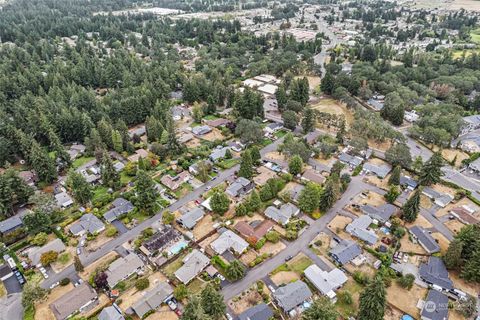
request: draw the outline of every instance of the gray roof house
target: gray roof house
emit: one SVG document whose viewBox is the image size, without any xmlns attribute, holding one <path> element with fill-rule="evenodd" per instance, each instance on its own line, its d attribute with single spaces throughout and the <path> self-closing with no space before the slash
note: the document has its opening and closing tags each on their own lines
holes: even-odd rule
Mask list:
<svg viewBox="0 0 480 320">
<path fill-rule="evenodd" d="M 363 170 L 368 173 L 370 173 L 370 172 L 374 174 L 378 177 L 382 179 L 386 177 L 390 172 L 392 170 L 391 166 L 387 165 L 379 166 L 369 163 L 365 163 L 363 166 Z"/>
<path fill-rule="evenodd" d="M 193 251 L 186 256 L 182 261 L 184 263 L 182 267 L 179 268 L 175 273 L 176 278 L 183 283 L 187 284 L 199 274 L 209 265 L 210 261 L 208 257 L 198 250 L 194 249 Z"/>
<path fill-rule="evenodd" d="M 248 309 L 239 315 L 238 316 L 238 320 L 270 320 L 273 316 L 273 312 L 269 306 L 264 303 L 261 303 L 257 305 Z"/>
<path fill-rule="evenodd" d="M 288 313 L 295 308 L 311 298 L 312 293 L 307 284 L 300 280 L 298 280 L 277 289 L 273 295 L 274 299 L 282 310 L 286 313 Z"/>
<path fill-rule="evenodd" d="M 69 228 L 69 230 L 73 235 L 78 236 L 88 233 L 92 234 L 102 232 L 105 228 L 104 223 L 94 215 L 89 213 L 83 215 L 80 219 Z"/>
<path fill-rule="evenodd" d="M 422 191 L 422 195 L 423 194 L 428 197 L 434 201 L 434 203 L 443 208 L 447 206 L 454 198 L 452 195 L 444 193 L 439 192 L 429 187 L 425 187 Z"/>
<path fill-rule="evenodd" d="M 355 241 L 343 239 L 339 244 L 330 250 L 330 254 L 336 262 L 342 265 L 348 263 L 358 256 L 362 253 L 362 249 L 360 247 Z"/>
<path fill-rule="evenodd" d="M 104 308 L 98 316 L 98 320 L 125 320 L 119 307 L 114 303 L 113 305 L 108 307 Z"/>
<path fill-rule="evenodd" d="M 231 230 L 227 230 L 221 234 L 220 237 L 213 241 L 210 245 L 215 252 L 220 255 L 224 253 L 225 251 L 230 250 L 235 253 L 240 255 L 248 248 L 249 244 L 242 238 Z"/>
<path fill-rule="evenodd" d="M 433 256 L 429 258 L 428 263 L 422 263 L 419 267 L 419 272 L 420 278 L 428 284 L 439 286 L 443 289 L 448 290 L 453 289 L 453 282 L 449 278 L 449 274 L 444 263 L 442 259 Z"/>
<path fill-rule="evenodd" d="M 421 227 L 417 226 L 414 226 L 409 229 L 410 233 L 427 252 L 431 254 L 435 253 L 440 251 L 440 247 L 433 237 L 426 230 Z"/>
<path fill-rule="evenodd" d="M 23 226 L 23 224 L 22 220 L 18 214 L 0 222 L 0 234 L 4 235 L 9 233 Z"/>
<path fill-rule="evenodd" d="M 376 207 L 369 205 L 364 205 L 360 208 L 363 213 L 369 216 L 373 219 L 375 219 L 383 223 L 387 222 L 393 214 L 397 211 L 397 207 L 391 204 L 387 203 L 380 206 Z"/>
<path fill-rule="evenodd" d="M 145 314 L 151 310 L 155 310 L 163 303 L 169 300 L 173 295 L 173 289 L 168 283 L 164 282 L 160 282 L 156 287 L 149 291 L 145 293 L 145 295 L 134 304 L 133 304 L 132 308 L 141 320 Z"/>
<path fill-rule="evenodd" d="M 42 254 L 49 251 L 54 251 L 58 253 L 64 252 L 66 248 L 64 244 L 60 239 L 57 238 L 47 243 L 43 247 L 33 248 L 29 251 L 28 256 L 30 260 L 32 265 L 36 266 L 40 263 L 40 259 Z"/>
<path fill-rule="evenodd" d="M 210 126 L 206 125 L 202 125 L 202 126 L 193 127 L 192 129 L 192 133 L 197 136 L 206 134 L 212 131 L 212 128 Z"/>
<path fill-rule="evenodd" d="M 366 242 L 371 245 L 376 244 L 378 237 L 374 232 L 368 228 L 373 221 L 373 219 L 367 215 L 363 215 L 356 219 L 346 226 L 346 231 L 352 235 Z"/>
<path fill-rule="evenodd" d="M 219 146 L 213 150 L 209 156 L 209 159 L 214 162 L 223 158 L 225 158 L 225 157 L 227 150 L 230 150 L 230 147 L 223 147 Z"/>
<path fill-rule="evenodd" d="M 408 176 L 403 176 L 403 174 L 400 178 L 400 185 L 406 187 L 411 190 L 414 190 L 418 185 L 418 184 L 415 180 Z"/>
<path fill-rule="evenodd" d="M 64 320 L 68 318 L 73 314 L 77 312 L 81 312 L 85 310 L 90 307 L 94 303 L 98 303 L 96 291 L 86 283 L 82 283 L 53 302 L 49 306 L 54 315 L 57 320 Z"/>
<path fill-rule="evenodd" d="M 58 205 L 62 208 L 66 208 L 72 205 L 73 203 L 73 199 L 65 192 L 61 192 L 55 195 L 55 199 Z"/>
<path fill-rule="evenodd" d="M 328 272 L 321 270 L 315 263 L 307 268 L 304 272 L 305 276 L 318 290 L 321 294 L 326 296 L 332 300 L 336 298 L 336 291 L 346 283 L 348 279 L 344 272 L 337 268 L 335 268 Z"/>
<path fill-rule="evenodd" d="M 103 216 L 106 221 L 110 223 L 112 222 L 122 215 L 127 213 L 133 210 L 134 208 L 133 204 L 129 201 L 125 199 L 121 198 L 116 198 L 112 203 L 113 208 L 112 208 L 106 212 Z"/>
<path fill-rule="evenodd" d="M 444 294 L 436 290 L 431 289 L 428 293 L 426 300 L 425 298 L 425 303 L 421 312 L 421 320 L 448 320 L 448 297 Z"/>
<path fill-rule="evenodd" d="M 284 225 L 287 224 L 292 217 L 297 215 L 300 211 L 296 206 L 290 203 L 286 203 L 288 204 L 284 204 L 279 208 L 272 206 L 267 207 L 264 213 L 267 217 L 275 221 L 280 224 Z"/>
<path fill-rule="evenodd" d="M 177 219 L 177 222 L 187 229 L 193 229 L 198 221 L 202 219 L 205 214 L 204 210 L 202 208 L 198 207 L 194 207 L 194 208 L 187 212 Z"/>
<path fill-rule="evenodd" d="M 112 263 L 111 263 L 106 272 L 107 276 L 108 276 L 107 281 L 110 288 L 114 287 L 121 281 L 126 279 L 135 273 L 139 272 L 144 269 L 144 264 L 137 254 L 131 253 L 126 256 L 119 258 Z"/>
<path fill-rule="evenodd" d="M 243 177 L 239 177 L 238 179 L 226 188 L 226 193 L 232 197 L 235 197 L 249 193 L 249 192 L 255 188 L 255 183 Z"/>
<path fill-rule="evenodd" d="M 346 164 L 352 167 L 356 167 L 362 163 L 363 161 L 363 159 L 357 156 L 352 156 L 346 153 L 341 153 L 338 158 L 341 162 Z"/>
</svg>

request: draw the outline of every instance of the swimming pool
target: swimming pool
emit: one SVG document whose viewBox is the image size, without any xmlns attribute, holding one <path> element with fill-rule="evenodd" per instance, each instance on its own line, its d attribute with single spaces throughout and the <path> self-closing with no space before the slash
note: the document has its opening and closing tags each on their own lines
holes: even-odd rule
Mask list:
<svg viewBox="0 0 480 320">
<path fill-rule="evenodd" d="M 387 235 L 389 235 L 391 231 L 389 228 L 385 227 L 382 227 L 380 228 L 381 232 L 382 232 Z"/>
<path fill-rule="evenodd" d="M 176 243 L 170 247 L 169 251 L 171 255 L 174 255 L 180 252 L 180 251 L 188 246 L 188 244 L 187 242 L 182 240 Z"/>
</svg>

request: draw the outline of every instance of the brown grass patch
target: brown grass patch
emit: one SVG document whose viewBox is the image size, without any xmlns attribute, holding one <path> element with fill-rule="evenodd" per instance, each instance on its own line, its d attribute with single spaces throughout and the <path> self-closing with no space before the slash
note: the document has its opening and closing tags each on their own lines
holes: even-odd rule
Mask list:
<svg viewBox="0 0 480 320">
<path fill-rule="evenodd" d="M 265 244 L 259 251 L 260 254 L 270 254 L 275 255 L 286 248 L 286 245 L 280 241 L 277 243 L 272 243 L 267 241 Z"/>
<path fill-rule="evenodd" d="M 114 239 L 112 237 L 108 237 L 106 236 L 106 232 L 102 232 L 92 241 L 88 242 L 86 249 L 87 251 L 92 252 L 97 250 L 110 241 Z"/>
<path fill-rule="evenodd" d="M 206 215 L 197 223 L 193 230 L 193 232 L 195 239 L 201 239 L 204 237 L 214 229 L 213 226 L 215 223 L 211 215 Z"/>
<path fill-rule="evenodd" d="M 79 274 L 81 278 L 85 281 L 88 281 L 89 276 L 98 268 L 102 268 L 106 267 L 118 257 L 118 254 L 113 251 L 108 253 L 108 254 L 97 260 L 93 263 L 88 266 L 85 267 L 84 271 Z"/>
<path fill-rule="evenodd" d="M 160 272 L 156 272 L 152 274 L 148 277 L 150 282 L 150 286 L 146 289 L 142 291 L 138 291 L 135 287 L 133 287 L 124 292 L 120 297 L 122 300 L 121 304 L 118 306 L 125 311 L 135 303 L 141 298 L 143 297 L 144 293 L 148 291 L 153 289 L 159 282 L 167 281 L 166 277 Z"/>
<path fill-rule="evenodd" d="M 347 123 L 347 128 L 353 123 L 354 119 L 353 113 L 347 108 L 345 104 L 339 102 L 339 101 L 329 98 L 321 98 L 319 102 L 311 106 L 313 109 L 318 111 L 336 115 L 343 116 Z M 317 127 L 322 128 L 321 124 L 317 123 Z"/>
<path fill-rule="evenodd" d="M 431 234 L 434 239 L 437 240 L 438 243 L 440 247 L 440 251 L 442 254 L 442 255 L 446 253 L 447 250 L 450 243 L 450 241 L 444 236 L 441 233 L 437 232 L 436 232 Z"/>
<path fill-rule="evenodd" d="M 66 286 L 59 286 L 53 289 L 48 296 L 47 299 L 42 302 L 35 305 L 35 320 L 56 320 L 49 306 L 52 303 L 70 291 L 75 287 L 71 283 Z"/>
<path fill-rule="evenodd" d="M 407 290 L 399 286 L 396 281 L 392 281 L 392 285 L 387 288 L 387 302 L 395 307 L 412 316 L 417 319 L 421 318 L 420 317 L 420 310 L 416 308 L 416 304 L 419 299 L 424 299 L 426 295 L 428 290 L 414 284 L 411 290 Z"/>
<path fill-rule="evenodd" d="M 451 279 L 453 283 L 455 288 L 457 288 L 462 291 L 471 295 L 476 296 L 480 290 L 480 284 L 473 282 L 466 282 L 464 279 L 460 278 L 460 276 L 459 272 L 455 271 L 450 271 L 449 273 L 450 279 Z"/>
<path fill-rule="evenodd" d="M 161 306 L 157 311 L 146 318 L 146 320 L 177 320 L 178 318 L 178 316 L 174 313 L 176 312 L 171 311 L 168 306 Z"/>
<path fill-rule="evenodd" d="M 425 228 L 431 228 L 433 227 L 431 223 L 425 218 L 421 215 L 418 215 L 418 216 L 415 222 L 411 223 L 407 223 L 406 226 L 408 228 L 409 228 L 415 225 Z"/>
<path fill-rule="evenodd" d="M 332 219 L 328 225 L 328 227 L 331 231 L 335 233 L 339 233 L 344 230 L 347 225 L 352 222 L 352 219 L 351 218 L 339 215 L 338 215 L 333 219 Z"/>
<path fill-rule="evenodd" d="M 226 139 L 225 138 L 219 129 L 216 128 L 212 128 L 212 131 L 206 134 L 201 136 L 201 139 L 209 141 L 222 140 Z"/>
<path fill-rule="evenodd" d="M 465 228 L 465 224 L 455 219 L 454 220 L 450 220 L 444 223 L 445 226 L 455 234 L 457 234 L 464 226 Z"/>
<path fill-rule="evenodd" d="M 262 297 L 257 291 L 252 288 L 253 289 L 249 289 L 241 294 L 237 297 L 229 301 L 228 304 L 229 306 L 235 314 L 239 314 L 252 307 L 256 305 L 261 301 L 263 301 Z"/>
<path fill-rule="evenodd" d="M 278 286 L 283 284 L 287 284 L 295 281 L 300 279 L 300 276 L 296 273 L 292 271 L 281 271 L 275 274 L 276 275 L 271 276 L 271 280 Z"/>
<path fill-rule="evenodd" d="M 426 254 L 426 252 L 421 245 L 417 244 L 415 244 L 411 241 L 407 235 L 400 240 L 401 247 L 401 251 L 406 252 L 410 252 L 418 254 Z"/>
</svg>

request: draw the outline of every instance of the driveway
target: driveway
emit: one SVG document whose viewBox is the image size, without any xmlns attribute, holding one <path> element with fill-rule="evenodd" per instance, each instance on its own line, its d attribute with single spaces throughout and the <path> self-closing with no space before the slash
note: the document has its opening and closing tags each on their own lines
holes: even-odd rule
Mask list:
<svg viewBox="0 0 480 320">
<path fill-rule="evenodd" d="M 0 299 L 0 319 L 9 320 L 23 320 L 23 307 L 21 303 L 21 293 L 16 293 L 7 296 Z"/>
<path fill-rule="evenodd" d="M 21 293 L 22 291 L 22 287 L 18 281 L 15 276 L 11 276 L 3 282 L 8 294 Z"/>
<path fill-rule="evenodd" d="M 119 235 L 126 233 L 129 229 L 119 220 L 115 220 L 111 223 L 117 230 Z"/>
</svg>

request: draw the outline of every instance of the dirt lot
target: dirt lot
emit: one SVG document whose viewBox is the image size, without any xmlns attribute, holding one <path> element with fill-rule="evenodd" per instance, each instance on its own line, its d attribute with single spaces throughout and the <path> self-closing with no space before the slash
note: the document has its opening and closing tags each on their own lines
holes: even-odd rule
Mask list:
<svg viewBox="0 0 480 320">
<path fill-rule="evenodd" d="M 271 275 L 271 280 L 278 286 L 283 284 L 287 284 L 291 282 L 293 282 L 300 279 L 300 276 L 296 273 L 292 271 L 281 271 L 272 276 Z"/>
<path fill-rule="evenodd" d="M 309 86 L 310 90 L 315 90 L 320 84 L 320 77 L 316 76 L 307 76 L 308 82 L 309 82 Z M 301 78 L 300 76 L 299 78 Z"/>
<path fill-rule="evenodd" d="M 468 293 L 474 296 L 478 295 L 480 291 L 480 284 L 472 282 L 466 282 L 464 279 L 460 278 L 459 273 L 454 271 L 450 271 L 449 274 L 451 280 L 453 281 L 454 287 L 459 289 L 464 292 Z"/>
<path fill-rule="evenodd" d="M 101 247 L 105 244 L 114 239 L 111 237 L 107 237 L 105 232 L 101 232 L 93 241 L 87 243 L 86 250 L 90 252 L 91 252 L 95 251 Z"/>
<path fill-rule="evenodd" d="M 125 311 L 135 303 L 143 296 L 145 292 L 153 289 L 159 282 L 163 282 L 167 280 L 163 274 L 159 272 L 155 272 L 148 277 L 150 284 L 149 288 L 148 288 L 143 291 L 139 291 L 134 287 L 131 288 L 123 293 L 120 297 L 122 300 L 121 304 L 118 306 Z"/>
<path fill-rule="evenodd" d="M 94 272 L 97 268 L 105 267 L 115 260 L 118 256 L 119 255 L 115 252 L 111 252 L 96 261 L 85 268 L 83 272 L 80 273 L 80 277 L 85 281 L 88 281 L 90 274 Z"/>
<path fill-rule="evenodd" d="M 329 235 L 323 232 L 321 232 L 311 243 L 312 247 L 317 251 L 317 254 L 320 253 L 325 256 L 327 256 L 330 248 L 331 243 L 331 239 Z M 321 241 L 321 245 L 319 247 L 315 244 L 317 241 Z"/>
<path fill-rule="evenodd" d="M 447 250 L 450 243 L 450 241 L 446 238 L 441 233 L 437 232 L 431 234 L 434 239 L 437 240 L 438 244 L 439 244 L 442 255 L 446 253 Z"/>
<path fill-rule="evenodd" d="M 450 220 L 443 224 L 445 225 L 445 226 L 455 234 L 456 234 L 466 225 L 461 222 L 455 219 L 456 220 Z"/>
<path fill-rule="evenodd" d="M 391 143 L 390 141 L 380 142 L 374 141 L 372 140 L 368 140 L 368 145 L 372 148 L 378 150 L 384 151 L 385 152 L 387 150 L 391 147 Z"/>
<path fill-rule="evenodd" d="M 328 223 L 328 227 L 332 232 L 336 233 L 340 233 L 345 229 L 346 225 L 347 225 L 352 222 L 352 219 L 351 218 L 339 215 L 336 215 L 334 219 L 333 218 L 329 224 Z"/>
<path fill-rule="evenodd" d="M 399 310 L 389 306 L 387 306 L 384 317 L 384 320 L 396 320 L 401 319 L 401 317 L 405 314 L 400 311 Z"/>
<path fill-rule="evenodd" d="M 360 205 L 364 205 L 368 204 L 374 206 L 378 206 L 382 205 L 386 203 L 385 198 L 381 195 L 375 192 L 368 192 L 366 197 L 362 194 L 361 193 L 354 197 L 353 202 Z"/>
<path fill-rule="evenodd" d="M 270 152 L 264 155 L 267 160 L 278 161 L 282 161 L 286 163 L 288 163 L 288 162 L 285 156 L 282 154 L 276 151 L 272 152 Z"/>
<path fill-rule="evenodd" d="M 343 104 L 333 99 L 324 98 L 320 100 L 317 104 L 311 106 L 312 108 L 321 112 L 338 115 L 343 115 L 345 118 L 347 123 L 347 127 L 352 124 L 354 119 L 353 114 L 351 111 L 347 109 L 346 105 Z M 323 127 L 316 124 L 321 128 Z"/>
<path fill-rule="evenodd" d="M 459 167 L 462 163 L 462 160 L 467 159 L 469 158 L 468 154 L 460 150 L 454 149 L 443 149 L 442 151 L 442 155 L 450 164 L 456 156 L 455 166 Z"/>
<path fill-rule="evenodd" d="M 425 228 L 431 228 L 433 227 L 431 223 L 427 220 L 422 215 L 418 215 L 418 216 L 415 222 L 413 223 L 408 223 L 405 225 L 408 229 L 409 228 L 415 225 Z"/>
<path fill-rule="evenodd" d="M 222 140 L 226 139 L 225 138 L 219 129 L 215 128 L 211 128 L 214 129 L 209 133 L 202 136 L 201 135 L 201 139 L 209 141 Z"/>
<path fill-rule="evenodd" d="M 197 223 L 193 230 L 193 232 L 195 239 L 201 239 L 214 229 L 213 226 L 215 223 L 211 215 L 206 215 Z"/>
<path fill-rule="evenodd" d="M 168 306 L 163 306 L 156 312 L 147 317 L 146 320 L 176 320 L 179 318 L 178 317 L 174 312 L 170 310 Z"/>
<path fill-rule="evenodd" d="M 186 144 L 187 148 L 195 148 L 201 145 L 201 141 L 197 138 L 194 137 L 194 138 L 187 142 Z"/>
<path fill-rule="evenodd" d="M 284 249 L 285 249 L 286 245 L 284 243 L 280 242 L 279 242 L 275 244 L 270 242 L 266 242 L 265 244 L 259 251 L 260 254 L 270 253 L 273 255 L 275 255 Z"/>
<path fill-rule="evenodd" d="M 376 175 L 369 175 L 364 178 L 364 181 L 377 187 L 384 190 L 388 190 L 389 188 L 388 182 L 389 176 L 388 176 L 383 179 L 378 178 Z"/>
<path fill-rule="evenodd" d="M 420 206 L 426 209 L 428 209 L 432 207 L 432 201 L 426 196 L 422 194 L 420 197 Z"/>
<path fill-rule="evenodd" d="M 204 249 L 208 247 L 210 243 L 217 239 L 220 236 L 218 235 L 220 234 L 216 233 L 211 236 L 205 239 L 200 243 L 199 244 L 200 247 Z"/>
<path fill-rule="evenodd" d="M 35 320 L 55 320 L 55 317 L 49 307 L 49 305 L 61 297 L 74 288 L 73 284 L 70 283 L 66 286 L 59 286 L 52 290 L 45 301 L 41 302 L 43 303 L 36 304 L 35 309 L 36 310 L 35 315 Z"/>
<path fill-rule="evenodd" d="M 231 300 L 228 304 L 232 310 L 235 314 L 239 314 L 243 312 L 253 306 L 257 305 L 259 301 L 262 301 L 262 297 L 257 291 L 253 289 L 250 289 L 240 295 L 239 299 L 235 299 L 235 301 Z"/>
<path fill-rule="evenodd" d="M 251 262 L 255 261 L 254 260 L 257 256 L 256 252 L 254 250 L 250 250 L 246 252 L 240 257 L 240 260 L 243 264 L 248 266 Z"/>
<path fill-rule="evenodd" d="M 392 281 L 392 285 L 387 288 L 387 302 L 395 307 L 412 316 L 417 319 L 421 318 L 420 317 L 420 310 L 415 307 L 419 299 L 425 299 L 428 289 L 420 287 L 421 286 L 414 285 L 411 290 L 407 290 L 399 286 L 396 281 Z"/>
<path fill-rule="evenodd" d="M 400 241 L 401 247 L 401 251 L 406 252 L 410 252 L 418 254 L 426 254 L 426 252 L 421 245 L 417 244 L 414 244 L 414 243 L 410 241 L 408 236 L 404 236 Z"/>
</svg>

